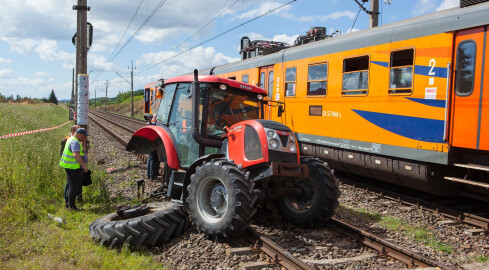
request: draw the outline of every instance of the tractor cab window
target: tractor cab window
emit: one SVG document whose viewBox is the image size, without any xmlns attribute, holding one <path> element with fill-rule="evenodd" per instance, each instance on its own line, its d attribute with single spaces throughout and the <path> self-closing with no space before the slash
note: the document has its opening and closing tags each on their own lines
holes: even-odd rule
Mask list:
<svg viewBox="0 0 489 270">
<path fill-rule="evenodd" d="M 190 93 L 190 89 L 191 83 L 179 83 L 178 86 L 174 92 L 174 100 L 168 123 L 168 127 L 172 133 L 176 143 L 177 151 L 179 155 L 180 163 L 181 167 L 187 167 L 199 157 L 199 144 L 193 139 L 192 134 L 193 130 L 192 125 L 192 99 Z M 200 91 L 200 105 L 203 99 L 202 96 L 203 91 Z"/>
<path fill-rule="evenodd" d="M 168 118 L 170 111 L 177 84 L 170 84 L 165 86 L 165 90 L 163 93 L 160 104 L 158 109 L 157 120 L 166 125 L 168 122 Z"/>
<path fill-rule="evenodd" d="M 212 85 L 210 89 L 209 103 L 209 107 L 207 119 L 207 126 L 206 135 L 210 137 L 220 137 L 225 131 L 225 126 L 230 127 L 235 124 L 242 121 L 252 119 L 259 119 L 260 105 L 259 101 L 256 96 L 258 94 L 244 92 L 244 91 L 229 87 L 225 90 L 221 90 L 217 85 Z"/>
</svg>

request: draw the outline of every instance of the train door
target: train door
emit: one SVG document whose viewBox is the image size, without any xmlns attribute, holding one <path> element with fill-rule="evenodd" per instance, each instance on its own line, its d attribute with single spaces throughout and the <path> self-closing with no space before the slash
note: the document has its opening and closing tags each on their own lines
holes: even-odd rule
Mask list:
<svg viewBox="0 0 489 270">
<path fill-rule="evenodd" d="M 473 149 L 489 150 L 489 90 L 483 91 L 485 85 L 489 85 L 489 55 L 487 55 L 487 25 L 475 28 L 459 31 L 455 34 L 454 53 L 454 62 L 452 74 L 453 82 L 452 84 L 451 121 L 450 131 L 451 130 L 450 142 L 452 146 Z"/>
<path fill-rule="evenodd" d="M 274 74 L 273 65 L 269 65 L 271 66 L 260 67 L 259 72 L 259 81 L 258 86 L 266 90 L 267 90 L 268 94 L 267 93 L 269 101 L 270 100 L 272 99 L 273 91 L 273 82 Z M 265 117 L 266 119 L 270 120 L 272 111 L 276 111 L 270 106 L 266 106 Z"/>
</svg>

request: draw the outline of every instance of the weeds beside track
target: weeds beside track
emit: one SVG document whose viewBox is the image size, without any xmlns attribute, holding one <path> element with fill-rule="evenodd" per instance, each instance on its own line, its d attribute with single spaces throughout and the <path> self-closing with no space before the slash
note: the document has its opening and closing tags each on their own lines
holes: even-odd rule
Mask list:
<svg viewBox="0 0 489 270">
<path fill-rule="evenodd" d="M 94 161 L 88 161 L 92 170 L 93 184 L 83 190 L 85 203 L 81 212 L 69 212 L 64 209 L 63 191 L 66 180 L 65 172 L 59 165 L 59 149 L 61 139 L 69 134 L 70 124 L 58 129 L 17 137 L 0 140 L 0 264 L 2 269 L 72 269 L 76 268 L 89 269 L 161 269 L 161 264 L 155 262 L 145 250 L 130 250 L 126 248 L 119 250 L 109 250 L 95 244 L 89 237 L 88 224 L 99 216 L 112 211 L 112 204 L 105 188 L 105 182 L 109 177 L 102 168 L 97 168 Z M 55 126 L 67 121 L 68 112 L 65 107 L 45 104 L 32 105 L 1 103 L 0 108 L 0 133 L 4 134 Z M 64 223 L 59 224 L 48 218 L 47 213 L 63 218 Z"/>
</svg>

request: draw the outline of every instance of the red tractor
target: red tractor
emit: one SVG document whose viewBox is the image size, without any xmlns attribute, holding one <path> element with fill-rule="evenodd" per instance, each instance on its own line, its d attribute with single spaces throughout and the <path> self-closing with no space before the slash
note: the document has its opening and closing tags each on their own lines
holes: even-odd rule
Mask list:
<svg viewBox="0 0 489 270">
<path fill-rule="evenodd" d="M 262 98 L 267 94 L 264 89 L 245 83 L 213 76 L 198 76 L 196 69 L 193 76 L 189 75 L 173 78 L 165 81 L 159 94 L 162 99 L 157 114 L 157 124 L 146 126 L 134 133 L 126 149 L 139 154 L 148 154 L 156 151 L 160 160 L 166 164 L 164 178 L 167 188 L 167 197 L 182 204 L 184 210 L 190 214 L 193 222 L 199 229 L 211 237 L 227 238 L 241 234 L 245 231 L 256 211 L 257 201 L 276 202 L 280 214 L 289 222 L 304 228 L 316 227 L 330 219 L 338 205 L 339 190 L 337 180 L 326 164 L 314 158 L 300 157 L 296 138 L 291 129 L 280 123 L 263 119 L 264 109 L 268 102 Z"/>
</svg>

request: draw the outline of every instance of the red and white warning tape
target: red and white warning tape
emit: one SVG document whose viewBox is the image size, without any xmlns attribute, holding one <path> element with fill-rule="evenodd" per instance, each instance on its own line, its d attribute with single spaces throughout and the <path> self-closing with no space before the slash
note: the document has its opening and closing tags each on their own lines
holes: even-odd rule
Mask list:
<svg viewBox="0 0 489 270">
<path fill-rule="evenodd" d="M 115 170 L 114 169 L 112 166 L 111 168 L 107 168 L 107 173 L 111 173 Z"/>
<path fill-rule="evenodd" d="M 67 122 L 58 126 L 49 128 L 42 129 L 30 131 L 21 132 L 5 135 L 0 136 L 0 139 L 7 138 L 8 138 L 25 135 L 34 133 L 46 131 L 55 129 L 63 126 L 73 121 L 74 120 L 71 120 Z"/>
<path fill-rule="evenodd" d="M 68 108 L 72 111 L 74 116 L 73 115 L 74 120 L 78 119 L 76 117 L 76 112 L 70 107 Z"/>
</svg>

